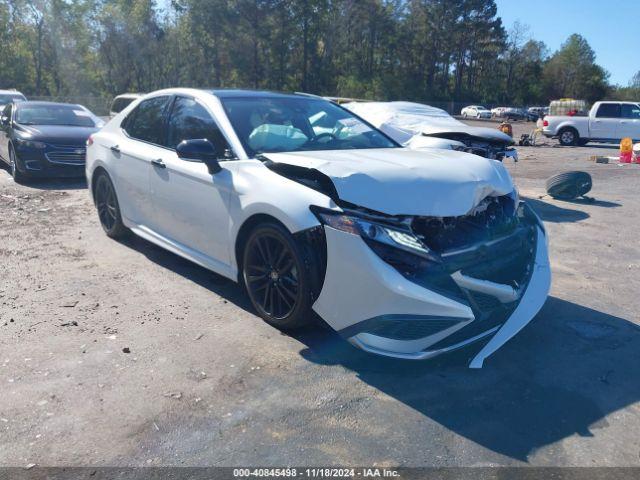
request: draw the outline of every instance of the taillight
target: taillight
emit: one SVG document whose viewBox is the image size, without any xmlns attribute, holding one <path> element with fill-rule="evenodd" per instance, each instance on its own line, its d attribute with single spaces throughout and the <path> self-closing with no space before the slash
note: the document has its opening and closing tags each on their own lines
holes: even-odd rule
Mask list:
<svg viewBox="0 0 640 480">
<path fill-rule="evenodd" d="M 93 137 L 94 136 L 90 135 L 87 140 L 86 143 L 87 147 L 91 146 L 93 143 Z"/>
<path fill-rule="evenodd" d="M 549 122 L 546 120 L 543 121 L 543 126 L 546 127 L 550 126 L 549 125 Z"/>
</svg>

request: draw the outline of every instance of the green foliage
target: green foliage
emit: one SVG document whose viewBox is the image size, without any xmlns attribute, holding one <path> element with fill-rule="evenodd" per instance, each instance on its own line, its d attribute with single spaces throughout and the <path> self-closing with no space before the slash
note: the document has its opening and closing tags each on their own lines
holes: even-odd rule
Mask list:
<svg viewBox="0 0 640 480">
<path fill-rule="evenodd" d="M 593 101 L 610 93 L 606 72 L 595 63 L 595 55 L 583 37 L 573 34 L 561 48 L 549 57 L 545 44 L 531 39 L 527 27 L 517 24 L 507 33 L 491 0 L 0 0 L 0 88 L 15 87 L 30 95 L 87 95 L 110 96 L 124 92 L 144 92 L 166 87 L 235 87 L 303 91 L 319 94 L 365 98 L 529 104 L 547 103 L 549 99 L 570 96 Z M 613 93 L 628 96 L 640 90 L 640 74 L 634 86 Z"/>
<path fill-rule="evenodd" d="M 545 64 L 543 74 L 543 80 L 548 94 L 554 98 L 568 97 L 593 101 L 603 98 L 608 92 L 608 75 L 603 68 L 595 63 L 595 54 L 586 40 L 580 34 L 573 34 Z"/>
</svg>

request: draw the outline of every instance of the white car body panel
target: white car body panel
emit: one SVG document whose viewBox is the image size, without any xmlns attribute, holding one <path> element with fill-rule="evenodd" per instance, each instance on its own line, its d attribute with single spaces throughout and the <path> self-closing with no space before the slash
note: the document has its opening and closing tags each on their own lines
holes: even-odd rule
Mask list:
<svg viewBox="0 0 640 480">
<path fill-rule="evenodd" d="M 153 209 L 151 228 L 164 236 L 182 244 L 189 245 L 195 250 L 209 257 L 217 259 L 226 265 L 230 265 L 230 257 L 228 233 L 230 224 L 229 207 L 229 199 L 233 184 L 232 173 L 224 168 L 218 175 L 210 175 L 204 163 L 190 162 L 179 159 L 175 152 L 167 151 L 163 155 L 164 168 L 153 167 L 148 169 L 150 176 L 150 195 L 152 199 Z"/>
<path fill-rule="evenodd" d="M 267 153 L 260 160 L 248 156 L 227 117 L 219 99 L 209 92 L 189 89 L 172 89 L 152 93 L 132 103 L 92 137 L 93 144 L 87 150 L 86 174 L 91 188 L 96 169 L 105 169 L 112 179 L 126 226 L 143 238 L 228 278 L 238 280 L 239 269 L 235 251 L 236 241 L 243 226 L 258 215 L 273 217 L 293 234 L 321 225 L 310 206 L 338 212 L 342 201 L 386 215 L 411 215 L 433 217 L 457 217 L 467 215 L 486 198 L 510 195 L 514 190 L 513 182 L 501 162 L 466 153 L 434 148 L 415 150 L 404 148 Z M 529 288 L 533 299 L 517 310 L 500 330 L 496 327 L 451 346 L 434 350 L 428 348 L 474 321 L 474 314 L 470 306 L 412 282 L 379 256 L 361 237 L 324 225 L 327 248 L 327 265 L 324 283 L 312 307 L 330 325 L 340 332 L 368 319 L 386 315 L 414 315 L 452 319 L 454 324 L 434 334 L 408 341 L 390 339 L 362 331 L 348 338 L 352 343 L 369 351 L 402 358 L 428 358 L 503 330 L 501 337 L 483 350 L 483 359 L 512 336 L 535 315 L 546 297 L 543 277 Z M 121 122 L 143 99 L 172 94 L 188 95 L 198 100 L 214 118 L 237 159 L 219 161 L 222 171 L 212 175 L 204 164 L 179 159 L 175 151 L 129 138 L 120 127 Z M 318 172 L 332 181 L 339 200 L 276 172 L 278 164 L 294 165 Z M 503 302 L 515 294 L 506 286 L 466 278 L 465 288 L 498 294 Z M 541 266 L 546 259 L 546 249 L 539 250 Z"/>
<path fill-rule="evenodd" d="M 407 149 L 374 149 L 370 150 L 317 151 L 268 154 L 269 160 L 316 169 L 331 178 L 342 200 L 380 212 L 392 215 L 454 216 L 465 215 L 485 197 L 509 194 L 514 188 L 511 178 L 502 163 L 470 154 L 445 150 L 414 151 Z"/>
<path fill-rule="evenodd" d="M 415 341 L 399 342 L 397 346 L 404 353 L 420 351 L 466 325 L 474 318 L 471 309 L 467 306 L 419 286 L 406 279 L 392 267 L 377 256 L 358 236 L 325 227 L 327 242 L 327 255 L 328 261 L 324 288 L 312 308 L 336 330 L 339 331 L 359 322 L 381 315 L 408 314 L 420 315 L 428 311 L 429 315 L 460 318 L 460 323 L 451 328 L 436 335 Z M 340 311 L 335 309 L 336 303 L 341 305 Z M 370 271 L 375 271 L 377 275 L 371 275 Z"/>
</svg>

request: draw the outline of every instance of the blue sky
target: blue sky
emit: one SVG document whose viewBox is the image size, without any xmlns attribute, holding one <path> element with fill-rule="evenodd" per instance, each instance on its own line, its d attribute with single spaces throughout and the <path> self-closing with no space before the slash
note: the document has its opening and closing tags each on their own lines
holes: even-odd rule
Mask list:
<svg viewBox="0 0 640 480">
<path fill-rule="evenodd" d="M 583 35 L 596 53 L 596 61 L 610 73 L 610 82 L 626 86 L 634 73 L 640 69 L 640 30 L 638 23 L 640 16 L 640 0 L 496 0 L 499 15 L 508 30 L 516 20 L 529 26 L 531 35 L 534 39 L 544 41 L 551 52 L 557 50 L 570 34 L 577 33 Z"/>
</svg>

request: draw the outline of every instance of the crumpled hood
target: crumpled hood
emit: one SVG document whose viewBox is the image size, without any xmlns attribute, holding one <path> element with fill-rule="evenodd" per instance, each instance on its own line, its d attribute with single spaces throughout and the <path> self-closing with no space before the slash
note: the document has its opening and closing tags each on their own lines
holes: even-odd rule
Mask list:
<svg viewBox="0 0 640 480">
<path fill-rule="evenodd" d="M 366 120 L 400 143 L 407 143 L 414 135 L 444 136 L 450 134 L 463 134 L 493 142 L 502 142 L 508 145 L 513 144 L 513 139 L 496 128 L 479 127 L 469 126 L 452 117 L 445 111 L 431 106 L 409 102 L 356 102 L 342 105 Z"/>
<path fill-rule="evenodd" d="M 437 125 L 439 124 L 422 125 L 420 132 L 424 135 L 436 136 L 441 134 L 456 133 L 467 134 L 471 136 L 491 141 L 503 142 L 509 144 L 513 143 L 513 139 L 506 134 L 496 129 L 485 127 L 477 127 L 465 125 L 459 122 L 461 124 L 456 126 L 450 125 Z"/>
<path fill-rule="evenodd" d="M 411 215 L 444 217 L 465 215 L 487 196 L 497 196 L 511 193 L 514 188 L 510 175 L 500 162 L 461 152 L 439 149 L 416 151 L 403 148 L 380 149 L 320 151 L 281 153 L 271 153 L 264 155 L 271 161 L 317 170 L 331 179 L 340 199 L 372 210 L 391 215 Z"/>
</svg>

